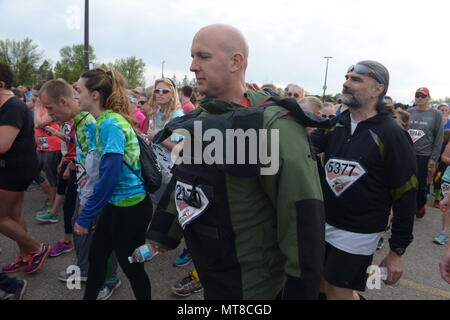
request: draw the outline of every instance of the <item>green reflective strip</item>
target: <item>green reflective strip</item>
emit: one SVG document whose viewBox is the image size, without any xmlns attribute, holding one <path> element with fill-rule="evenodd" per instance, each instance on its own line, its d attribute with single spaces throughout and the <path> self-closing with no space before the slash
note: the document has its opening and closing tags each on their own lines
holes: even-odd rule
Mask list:
<svg viewBox="0 0 450 320">
<path fill-rule="evenodd" d="M 143 196 L 136 196 L 129 198 L 123 200 L 117 203 L 114 203 L 112 204 L 118 207 L 130 207 L 136 205 L 145 199 L 146 194 L 141 195 Z"/>
<path fill-rule="evenodd" d="M 377 145 L 379 147 L 380 153 L 383 159 L 385 159 L 385 148 L 384 144 L 380 138 L 371 130 L 369 128 L 369 131 L 374 141 Z"/>
<path fill-rule="evenodd" d="M 391 191 L 392 201 L 394 202 L 397 200 L 404 194 L 410 190 L 418 187 L 418 181 L 416 175 L 412 175 L 410 179 L 401 187 L 396 189 L 394 189 Z"/>
</svg>

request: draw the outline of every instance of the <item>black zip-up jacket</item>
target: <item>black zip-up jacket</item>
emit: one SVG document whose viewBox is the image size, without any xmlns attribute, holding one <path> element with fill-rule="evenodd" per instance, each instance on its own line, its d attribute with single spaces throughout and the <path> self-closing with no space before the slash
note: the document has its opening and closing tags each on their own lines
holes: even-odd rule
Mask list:
<svg viewBox="0 0 450 320">
<path fill-rule="evenodd" d="M 326 214 L 326 222 L 334 227 L 351 232 L 369 234 L 383 231 L 386 227 L 391 206 L 393 207 L 394 217 L 390 242 L 391 248 L 406 248 L 412 241 L 413 237 L 412 233 L 416 206 L 417 177 L 416 158 L 411 139 L 406 131 L 401 128 L 388 114 L 380 114 L 359 123 L 353 135 L 351 133 L 351 125 L 350 112 L 346 111 L 339 116 L 332 120 L 332 130 L 318 129 L 311 133 L 312 142 L 318 153 L 325 153 L 324 161 L 325 175 L 322 180 Z"/>
</svg>

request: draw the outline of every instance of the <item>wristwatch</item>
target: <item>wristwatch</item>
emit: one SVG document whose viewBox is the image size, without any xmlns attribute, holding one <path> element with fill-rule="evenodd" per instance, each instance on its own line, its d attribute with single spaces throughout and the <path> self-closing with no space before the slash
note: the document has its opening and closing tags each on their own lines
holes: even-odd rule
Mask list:
<svg viewBox="0 0 450 320">
<path fill-rule="evenodd" d="M 398 255 L 398 256 L 402 256 L 405 253 L 406 249 L 404 248 L 390 248 L 391 250 L 392 251 Z"/>
</svg>

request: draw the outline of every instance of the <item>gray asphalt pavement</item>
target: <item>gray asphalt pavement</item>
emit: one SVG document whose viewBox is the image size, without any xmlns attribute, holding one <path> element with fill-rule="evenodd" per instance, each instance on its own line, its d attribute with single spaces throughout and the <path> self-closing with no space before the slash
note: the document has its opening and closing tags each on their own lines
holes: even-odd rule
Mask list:
<svg viewBox="0 0 450 320">
<path fill-rule="evenodd" d="M 445 248 L 432 243 L 432 239 L 440 231 L 441 221 L 441 211 L 428 206 L 426 216 L 421 220 L 416 220 L 414 230 L 414 241 L 405 254 L 405 273 L 398 287 L 391 287 L 381 284 L 381 289 L 368 290 L 362 295 L 371 300 L 450 300 L 450 286 L 440 279 L 438 261 Z M 65 284 L 57 279 L 57 274 L 76 262 L 74 251 L 54 258 L 49 258 L 42 269 L 30 276 L 20 271 L 12 276 L 27 279 L 29 286 L 24 299 L 31 300 L 78 300 L 82 298 L 84 286 L 79 290 L 69 290 Z M 202 293 L 197 293 L 185 298 L 176 297 L 171 293 L 170 286 L 186 275 L 193 267 L 192 263 L 185 267 L 177 268 L 172 266 L 173 259 L 183 250 L 181 245 L 177 250 L 158 255 L 144 266 L 151 280 L 152 288 L 152 298 L 158 300 L 199 300 L 203 299 Z M 63 220 L 55 224 L 40 224 L 34 218 L 35 212 L 43 205 L 45 198 L 41 190 L 26 192 L 23 214 L 28 224 L 29 231 L 33 238 L 40 242 L 52 244 L 63 237 Z M 13 261 L 18 252 L 15 242 L 0 234 L 0 248 L 4 251 L 0 255 L 0 266 Z M 122 286 L 112 295 L 111 300 L 129 300 L 134 298 L 131 288 L 124 274 L 119 269 L 119 275 L 122 280 Z M 373 264 L 379 264 L 388 252 L 388 233 L 385 237 L 386 241 L 385 247 L 376 253 Z"/>
<path fill-rule="evenodd" d="M 24 299 L 31 300 L 80 300 L 83 295 L 85 284 L 81 285 L 81 290 L 69 290 L 64 282 L 57 280 L 58 272 L 65 271 L 68 266 L 76 264 L 75 251 L 53 258 L 49 257 L 42 269 L 32 275 L 28 275 L 23 272 L 19 272 L 9 275 L 22 279 L 28 280 L 28 288 Z M 186 300 L 203 299 L 202 293 L 196 293 L 186 298 L 181 298 L 172 294 L 170 287 L 179 280 L 187 275 L 193 267 L 192 263 L 184 267 L 172 267 L 172 261 L 182 252 L 183 246 L 164 254 L 160 254 L 144 265 L 151 280 L 153 299 L 162 300 L 181 299 Z M 35 214 L 44 203 L 46 198 L 41 190 L 26 192 L 23 210 L 23 214 L 27 222 L 30 234 L 36 241 L 51 244 L 62 239 L 64 228 L 64 223 L 61 215 L 59 223 L 53 224 L 41 224 L 33 218 Z M 12 262 L 18 253 L 17 247 L 13 241 L 0 234 L 0 248 L 4 251 L 0 255 L 0 266 Z M 109 300 L 129 300 L 134 298 L 131 287 L 127 279 L 119 267 L 119 276 L 122 281 L 122 286 L 115 291 Z"/>
</svg>

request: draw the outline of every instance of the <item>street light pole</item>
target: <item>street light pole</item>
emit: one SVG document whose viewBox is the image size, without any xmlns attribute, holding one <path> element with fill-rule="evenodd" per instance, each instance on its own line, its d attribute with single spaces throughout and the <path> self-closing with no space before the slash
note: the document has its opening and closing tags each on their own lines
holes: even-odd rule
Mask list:
<svg viewBox="0 0 450 320">
<path fill-rule="evenodd" d="M 84 44 L 84 70 L 87 71 L 90 69 L 89 64 L 89 0 L 85 0 L 85 25 Z"/>
<path fill-rule="evenodd" d="M 162 63 L 162 78 L 164 78 L 164 65 L 166 61 L 163 60 Z"/>
<path fill-rule="evenodd" d="M 325 57 L 323 58 L 327 59 L 326 69 L 325 80 L 323 88 L 323 93 L 322 100 L 324 103 L 326 88 L 327 90 L 327 78 L 328 70 L 329 60 L 333 58 L 333 57 L 329 56 L 331 57 Z"/>
</svg>

